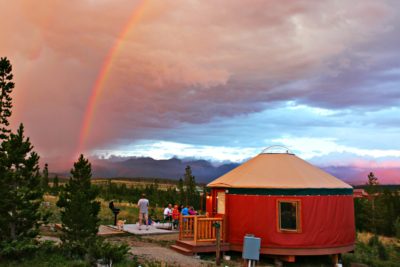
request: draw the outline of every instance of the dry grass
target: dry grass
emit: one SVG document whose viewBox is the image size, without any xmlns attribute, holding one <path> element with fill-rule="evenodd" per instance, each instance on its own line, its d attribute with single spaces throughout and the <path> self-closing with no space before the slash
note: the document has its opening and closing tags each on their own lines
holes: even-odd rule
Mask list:
<svg viewBox="0 0 400 267">
<path fill-rule="evenodd" d="M 393 237 L 391 237 L 379 236 L 379 240 L 385 245 L 391 245 L 400 246 L 400 240 Z M 372 233 L 366 232 L 360 232 L 362 233 L 357 233 L 357 236 L 358 240 L 364 243 L 368 243 L 368 242 L 373 235 Z"/>
<path fill-rule="evenodd" d="M 143 188 L 147 186 L 154 185 L 154 181 L 153 179 L 134 180 L 135 179 L 130 180 L 126 179 L 114 179 L 116 178 L 112 179 L 111 180 L 112 183 L 120 184 L 124 184 L 128 187 L 136 187 Z M 162 190 L 166 190 L 170 188 L 175 188 L 177 184 L 170 182 L 163 182 L 162 180 L 158 182 L 158 188 Z M 108 179 L 95 179 L 97 178 L 91 180 L 93 184 L 101 185 L 105 185 L 108 183 Z"/>
<path fill-rule="evenodd" d="M 126 224 L 135 224 L 138 220 L 138 209 L 136 204 L 132 204 L 127 202 L 114 202 L 115 207 L 120 209 L 120 212 L 117 218 L 121 220 L 126 220 Z M 49 222 L 52 223 L 60 223 L 60 211 L 56 204 L 58 197 L 50 195 L 44 195 L 44 201 L 50 204 L 42 209 L 46 209 L 52 213 Z M 113 224 L 114 220 L 114 216 L 108 206 L 110 203 L 100 198 L 96 199 L 99 201 L 101 206 L 99 215 L 100 223 L 106 225 Z M 162 208 L 156 208 L 155 213 L 157 218 L 162 218 Z"/>
</svg>

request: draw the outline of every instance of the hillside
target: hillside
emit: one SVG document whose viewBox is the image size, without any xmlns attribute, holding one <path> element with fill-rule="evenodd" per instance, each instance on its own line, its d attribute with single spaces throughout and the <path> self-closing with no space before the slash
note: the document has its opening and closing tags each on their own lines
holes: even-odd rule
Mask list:
<svg viewBox="0 0 400 267">
<path fill-rule="evenodd" d="M 218 164 L 205 160 L 182 159 L 174 158 L 163 160 L 157 160 L 149 157 L 123 158 L 114 157 L 107 159 L 91 158 L 93 170 L 93 177 L 100 178 L 151 178 L 177 180 L 182 177 L 186 166 L 190 165 L 198 183 L 207 183 L 237 167 L 241 163 L 230 163 Z M 352 185 L 363 185 L 366 181 L 368 173 L 372 171 L 378 177 L 381 184 L 400 184 L 400 168 L 357 168 L 350 166 L 322 166 L 323 170 L 335 176 Z M 62 177 L 69 177 L 69 171 L 55 172 Z"/>
<path fill-rule="evenodd" d="M 176 180 L 182 177 L 186 166 L 190 165 L 198 183 L 206 183 L 216 178 L 238 166 L 240 164 L 234 163 L 223 164 L 219 166 L 215 166 L 211 162 L 204 160 L 184 160 L 173 158 L 166 160 L 157 160 L 150 158 L 130 158 L 126 160 L 93 160 L 94 177 L 101 177 L 105 178 L 112 177 L 137 177 L 164 178 Z"/>
</svg>

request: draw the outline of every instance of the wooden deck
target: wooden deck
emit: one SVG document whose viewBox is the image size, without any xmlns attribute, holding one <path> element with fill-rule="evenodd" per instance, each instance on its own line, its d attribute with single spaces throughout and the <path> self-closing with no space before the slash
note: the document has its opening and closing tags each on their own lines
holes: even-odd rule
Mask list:
<svg viewBox="0 0 400 267">
<path fill-rule="evenodd" d="M 216 250 L 216 242 L 211 241 L 207 242 L 195 242 L 192 240 L 177 240 L 175 245 L 172 245 L 171 248 L 180 253 L 186 255 L 193 255 L 197 253 L 211 252 L 215 252 Z M 229 251 L 230 248 L 229 243 L 223 242 L 221 242 L 220 249 L 220 251 Z"/>
<path fill-rule="evenodd" d="M 219 225 L 220 243 L 220 251 L 229 251 L 229 244 L 225 242 L 225 221 L 223 217 L 212 217 L 189 215 L 187 216 L 181 216 L 180 221 L 179 238 L 176 242 L 176 244 L 171 246 L 172 249 L 186 255 L 192 255 L 196 253 L 207 252 L 216 252 L 217 230 L 216 225 Z"/>
<path fill-rule="evenodd" d="M 99 231 L 97 235 L 102 236 L 111 236 L 116 235 L 125 234 L 125 232 L 114 228 L 112 226 L 104 225 L 100 225 L 99 227 Z"/>
</svg>

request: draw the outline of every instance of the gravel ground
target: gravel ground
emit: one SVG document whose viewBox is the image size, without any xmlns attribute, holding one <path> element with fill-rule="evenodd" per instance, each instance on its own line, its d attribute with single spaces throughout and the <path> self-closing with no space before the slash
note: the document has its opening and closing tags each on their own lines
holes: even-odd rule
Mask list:
<svg viewBox="0 0 400 267">
<path fill-rule="evenodd" d="M 137 237 L 132 236 L 122 237 L 115 237 L 109 238 L 110 241 L 115 242 L 124 242 L 128 243 L 131 248 L 130 253 L 134 255 L 138 258 L 140 262 L 158 262 L 162 266 L 177 266 L 184 267 L 189 266 L 193 267 L 202 266 L 202 267 L 209 266 L 215 266 L 214 262 L 198 259 L 192 256 L 186 256 L 176 252 L 172 250 L 166 242 L 171 242 L 177 239 L 176 237 L 169 235 L 161 235 L 159 236 L 149 236 L 143 237 L 138 240 Z"/>
<path fill-rule="evenodd" d="M 167 266 L 179 266 L 183 267 L 190 266 L 215 266 L 215 264 L 209 261 L 200 260 L 190 256 L 185 256 L 174 251 L 166 247 L 162 247 L 158 245 L 154 244 L 144 246 L 140 244 L 137 244 L 142 246 L 131 247 L 130 251 L 133 255 L 137 255 L 137 256 L 140 261 L 158 262 Z"/>
</svg>

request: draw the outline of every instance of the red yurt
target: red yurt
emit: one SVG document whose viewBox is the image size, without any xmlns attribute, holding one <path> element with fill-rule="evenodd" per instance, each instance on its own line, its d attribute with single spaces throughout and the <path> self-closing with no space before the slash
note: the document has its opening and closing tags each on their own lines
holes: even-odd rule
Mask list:
<svg viewBox="0 0 400 267">
<path fill-rule="evenodd" d="M 290 153 L 262 153 L 208 184 L 211 189 L 211 193 L 207 199 L 207 212 L 211 217 L 225 216 L 225 237 L 230 246 L 230 250 L 242 251 L 244 236 L 249 233 L 261 238 L 261 254 L 294 256 L 299 255 L 321 255 L 338 254 L 354 250 L 355 235 L 354 212 L 352 187 L 344 182 Z"/>
</svg>

